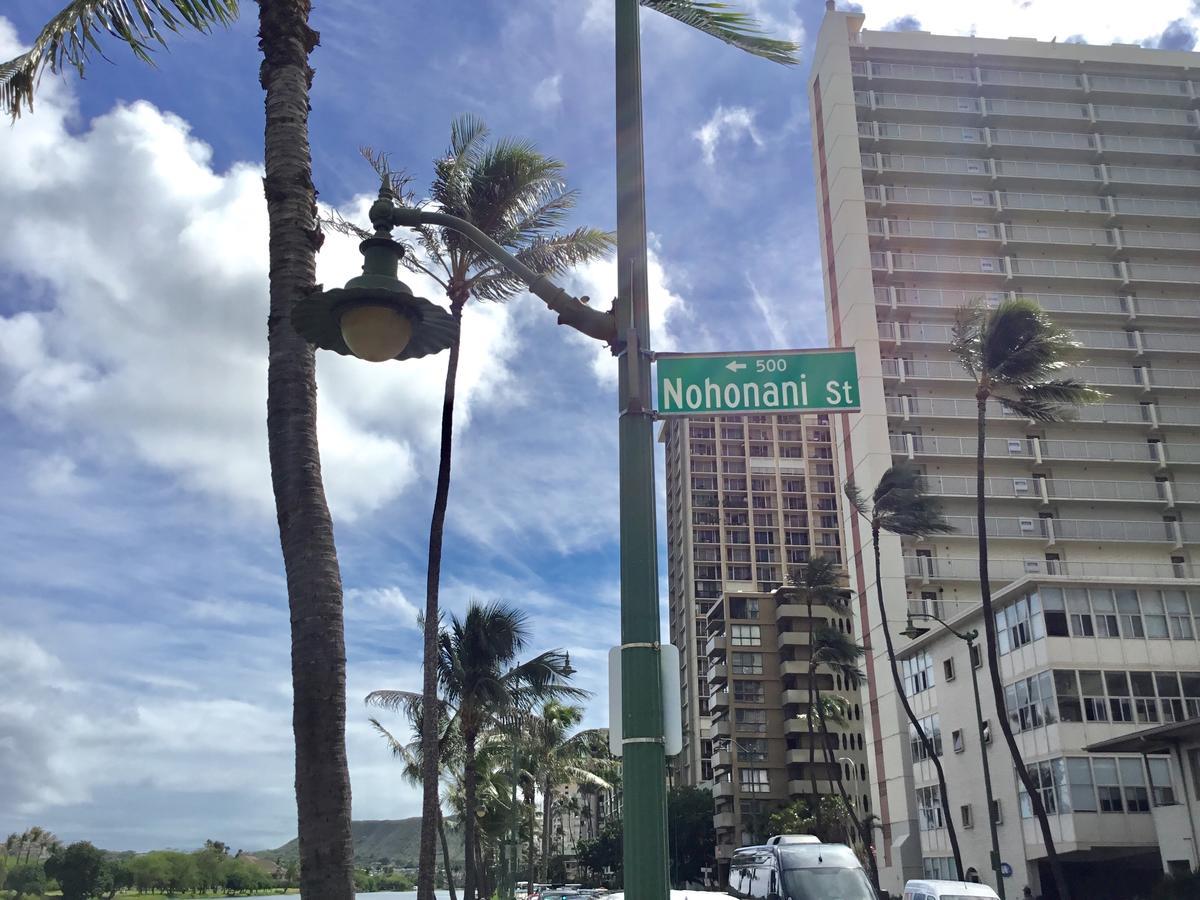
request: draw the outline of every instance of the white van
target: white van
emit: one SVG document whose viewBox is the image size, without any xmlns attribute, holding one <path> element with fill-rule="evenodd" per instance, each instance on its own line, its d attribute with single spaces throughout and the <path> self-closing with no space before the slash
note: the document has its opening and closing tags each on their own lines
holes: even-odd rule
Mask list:
<svg viewBox="0 0 1200 900">
<path fill-rule="evenodd" d="M 990 886 L 980 883 L 939 880 L 909 880 L 904 887 L 903 900 L 998 900 L 998 895 Z"/>
</svg>

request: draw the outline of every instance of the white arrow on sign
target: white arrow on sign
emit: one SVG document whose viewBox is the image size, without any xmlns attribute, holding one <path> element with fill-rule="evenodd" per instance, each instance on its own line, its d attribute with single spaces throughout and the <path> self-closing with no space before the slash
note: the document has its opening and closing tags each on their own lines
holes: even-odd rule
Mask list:
<svg viewBox="0 0 1200 900">
<path fill-rule="evenodd" d="M 747 364 L 736 362 L 738 361 L 732 361 L 725 367 L 732 372 L 736 372 L 743 369 L 747 368 Z"/>
</svg>

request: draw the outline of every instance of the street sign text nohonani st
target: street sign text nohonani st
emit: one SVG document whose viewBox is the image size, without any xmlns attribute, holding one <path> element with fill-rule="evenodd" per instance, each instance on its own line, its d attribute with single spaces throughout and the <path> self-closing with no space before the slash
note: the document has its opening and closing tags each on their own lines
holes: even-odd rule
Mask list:
<svg viewBox="0 0 1200 900">
<path fill-rule="evenodd" d="M 827 350 L 821 349 L 702 354 L 658 353 L 657 358 L 658 413 L 662 415 L 710 414 L 723 412 L 858 411 L 860 404 L 855 354 L 853 350 Z"/>
</svg>

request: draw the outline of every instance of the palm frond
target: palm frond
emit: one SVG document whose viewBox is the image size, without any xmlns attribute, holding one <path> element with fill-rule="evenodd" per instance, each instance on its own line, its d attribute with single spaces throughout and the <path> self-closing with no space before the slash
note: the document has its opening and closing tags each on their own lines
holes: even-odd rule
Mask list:
<svg viewBox="0 0 1200 900">
<path fill-rule="evenodd" d="M 973 380 L 978 381 L 980 373 L 981 363 L 980 339 L 987 310 L 981 303 L 973 303 L 957 310 L 951 333 L 951 341 L 949 349 Z"/>
<path fill-rule="evenodd" d="M 414 707 L 422 702 L 422 695 L 416 692 L 384 689 L 370 692 L 364 699 L 365 704 L 405 715 L 411 720 L 415 711 Z"/>
<path fill-rule="evenodd" d="M 844 492 L 847 499 L 852 508 L 861 515 L 867 518 L 870 517 L 869 507 L 860 489 L 857 485 L 853 478 L 846 481 L 843 487 Z"/>
<path fill-rule="evenodd" d="M 515 254 L 519 260 L 537 272 L 548 275 L 560 275 L 581 264 L 606 255 L 616 246 L 614 233 L 586 227 L 581 227 L 570 232 L 537 238 Z M 503 301 L 527 289 L 527 284 L 497 264 L 481 259 L 487 265 L 469 280 L 472 294 L 483 300 Z"/>
<path fill-rule="evenodd" d="M 768 38 L 755 19 L 745 13 L 734 10 L 729 4 L 720 2 L 701 2 L 697 0 L 639 0 L 641 6 L 661 13 L 746 52 L 780 64 L 793 65 L 799 62 L 797 57 L 800 47 L 793 42 Z"/>
<path fill-rule="evenodd" d="M 1108 396 L 1091 386 L 1073 379 L 1059 379 L 1021 387 L 1014 394 L 998 393 L 994 396 L 1005 408 L 1016 414 L 1035 421 L 1048 422 L 1062 421 L 1071 419 L 1078 405 L 1101 402 Z"/>
<path fill-rule="evenodd" d="M 238 0 L 74 0 L 53 17 L 36 37 L 30 49 L 16 58 L 0 64 L 0 102 L 15 120 L 24 107 L 31 110 L 36 87 L 45 68 L 57 74 L 69 65 L 83 77 L 91 51 L 103 55 L 99 38 L 102 31 L 126 43 L 137 58 L 152 65 L 153 43 L 166 47 L 163 31 L 178 32 L 187 27 L 207 34 L 215 24 L 229 25 L 238 15 Z"/>
<path fill-rule="evenodd" d="M 882 475 L 872 496 L 873 518 L 882 530 L 905 536 L 921 538 L 936 534 L 952 533 L 955 529 L 942 516 L 940 504 L 936 499 L 925 494 L 921 473 L 910 464 L 902 463 L 891 467 Z"/>
</svg>

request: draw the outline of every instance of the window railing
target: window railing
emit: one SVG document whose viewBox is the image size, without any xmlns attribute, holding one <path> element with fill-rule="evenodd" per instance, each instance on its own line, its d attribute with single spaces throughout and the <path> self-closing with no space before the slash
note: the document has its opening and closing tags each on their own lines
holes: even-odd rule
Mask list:
<svg viewBox="0 0 1200 900">
<path fill-rule="evenodd" d="M 1070 163 L 1012 160 L 995 160 L 996 175 L 1000 176 L 1088 181 L 1097 182 L 1101 180 L 1101 173 L 1098 166 Z"/>
<path fill-rule="evenodd" d="M 1055 460 L 1119 462 L 1157 462 L 1157 458 L 1151 445 L 1147 443 L 1055 439 L 1038 441 L 1041 458 Z"/>
<path fill-rule="evenodd" d="M 992 208 L 995 204 L 991 191 L 974 191 L 954 189 L 921 187 L 886 186 L 882 189 L 888 203 L 904 203 L 926 205 Z"/>
<path fill-rule="evenodd" d="M 982 69 L 980 73 L 982 81 L 985 85 L 989 84 L 1020 87 L 1035 87 L 1077 90 L 1082 90 L 1082 79 L 1077 75 L 1058 73 L 1022 71 L 1015 70 Z"/>
<path fill-rule="evenodd" d="M 1122 276 L 1119 264 L 1115 263 L 1073 260 L 1035 259 L 1014 257 L 1010 260 L 1014 274 L 1051 277 L 1114 279 L 1121 280 Z"/>
<path fill-rule="evenodd" d="M 1062 377 L 1074 378 L 1089 384 L 1105 386 L 1134 387 L 1143 385 L 1136 369 L 1129 367 L 1096 366 L 1073 366 L 1062 370 Z"/>
<path fill-rule="evenodd" d="M 1076 330 L 1073 335 L 1087 349 L 1118 350 L 1132 349 L 1136 347 L 1135 340 L 1132 333 L 1123 331 Z"/>
<path fill-rule="evenodd" d="M 931 174 L 954 175 L 990 175 L 988 160 L 980 158 L 956 157 L 935 157 L 889 153 L 880 155 L 883 170 Z"/>
<path fill-rule="evenodd" d="M 1180 265 L 1159 264 L 1127 263 L 1129 275 L 1132 280 L 1147 281 L 1158 281 L 1176 283 L 1200 283 L 1200 267 Z"/>
<path fill-rule="evenodd" d="M 1085 120 L 1089 118 L 1087 106 L 1082 104 L 1052 101 L 988 98 L 986 102 L 986 107 L 988 115 L 1041 117 Z"/>
<path fill-rule="evenodd" d="M 992 581 L 1010 581 L 1029 576 L 1050 576 L 1163 579 L 1187 577 L 1186 567 L 1168 563 L 1157 563 L 1085 561 L 1081 562 L 1037 559 L 993 559 L 989 558 L 989 576 Z M 904 556 L 905 573 L 909 577 L 926 577 L 947 580 L 979 581 L 978 558 Z"/>
<path fill-rule="evenodd" d="M 1110 181 L 1136 184 L 1182 186 L 1193 187 L 1200 186 L 1200 172 L 1190 169 L 1150 168 L 1127 166 L 1108 166 L 1107 171 Z"/>
<path fill-rule="evenodd" d="M 892 265 L 895 270 L 910 271 L 922 271 L 961 274 L 1004 274 L 1003 259 L 996 257 L 974 257 L 898 252 L 892 254 Z"/>
<path fill-rule="evenodd" d="M 1141 332 L 1141 339 L 1144 347 L 1149 350 L 1191 353 L 1200 352 L 1200 343 L 1194 333 L 1154 332 Z"/>
<path fill-rule="evenodd" d="M 1153 367 L 1148 367 L 1143 370 L 1147 373 L 1150 384 L 1155 387 L 1168 388 L 1193 388 L 1200 389 L 1200 370 L 1176 369 L 1168 369 Z"/>
<path fill-rule="evenodd" d="M 1043 244 L 1070 244 L 1086 246 L 1115 246 L 1115 241 L 1111 232 L 1106 229 L 1068 226 L 1016 225 L 1007 225 L 1005 229 L 1008 239 L 1015 242 Z"/>
<path fill-rule="evenodd" d="M 1130 247 L 1153 249 L 1200 250 L 1200 232 L 1172 232 L 1146 231 L 1134 229 L 1122 229 L 1120 233 L 1121 240 L 1124 245 Z"/>
<path fill-rule="evenodd" d="M 950 126 L 883 122 L 879 122 L 877 134 L 880 139 L 924 142 L 985 144 L 984 130 L 978 128 Z"/>
<path fill-rule="evenodd" d="M 1056 500 L 1087 500 L 1159 502 L 1166 499 L 1165 489 L 1160 483 L 1148 481 L 1067 479 L 1047 478 L 1045 484 L 1048 498 Z"/>
<path fill-rule="evenodd" d="M 1000 240 L 1000 225 L 989 223 L 933 221 L 929 220 L 894 220 L 888 220 L 888 233 L 894 237 L 914 237 L 953 240 Z M 869 219 L 868 232 L 872 233 Z"/>
<path fill-rule="evenodd" d="M 1191 110 L 1160 108 L 1119 106 L 1104 104 L 1095 104 L 1094 108 L 1096 119 L 1100 121 L 1165 125 L 1195 126 L 1197 123 L 1195 114 Z"/>
<path fill-rule="evenodd" d="M 992 143 L 998 146 L 1013 146 L 1018 147 L 1088 151 L 1096 147 L 1095 138 L 1089 134 L 1066 132 L 1053 132 L 1013 129 L 992 129 L 991 134 Z"/>
<path fill-rule="evenodd" d="M 1191 318 L 1200 317 L 1200 300 L 1192 299 L 1176 299 L 1144 298 L 1138 297 L 1134 303 L 1135 308 L 1139 314 L 1166 317 L 1180 317 Z"/>
<path fill-rule="evenodd" d="M 1104 197 L 1087 195 L 1071 195 L 1024 192 L 1001 191 L 1001 204 L 1006 208 L 1062 212 L 1099 213 L 1107 213 L 1109 210 Z"/>
<path fill-rule="evenodd" d="M 895 292 L 898 306 L 918 306 L 953 309 L 976 302 L 981 302 L 989 306 L 998 305 L 1005 295 L 1000 292 L 969 291 L 948 289 L 913 289 L 898 288 Z"/>
<path fill-rule="evenodd" d="M 981 104 L 977 98 L 965 97 L 885 92 L 874 92 L 875 108 L 958 113 L 979 114 Z"/>
<path fill-rule="evenodd" d="M 1115 213 L 1123 214 L 1194 218 L 1200 217 L 1200 201 L 1162 198 L 1115 197 L 1113 199 Z"/>
<path fill-rule="evenodd" d="M 1180 80 L 1170 80 L 1110 75 L 1088 75 L 1089 88 L 1094 91 L 1100 91 L 1145 94 L 1160 94 L 1183 97 L 1188 96 L 1187 82 Z"/>
<path fill-rule="evenodd" d="M 974 72 L 967 68 L 918 65 L 891 63 L 869 62 L 871 77 L 919 80 L 924 81 L 965 83 L 975 84 Z"/>
<path fill-rule="evenodd" d="M 1097 136 L 1099 148 L 1109 152 L 1125 152 L 1175 156 L 1200 156 L 1200 141 L 1185 139 L 1101 134 Z"/>
</svg>

